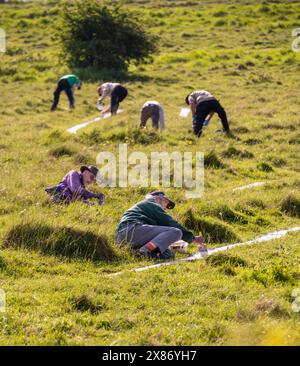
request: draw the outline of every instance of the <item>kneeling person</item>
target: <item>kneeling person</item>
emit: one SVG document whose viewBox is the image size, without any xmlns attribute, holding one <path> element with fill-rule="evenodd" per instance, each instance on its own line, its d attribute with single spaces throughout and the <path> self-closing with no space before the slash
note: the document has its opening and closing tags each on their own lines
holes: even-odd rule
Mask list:
<svg viewBox="0 0 300 366">
<path fill-rule="evenodd" d="M 47 188 L 45 190 L 51 197 L 52 202 L 58 203 L 62 202 L 67 204 L 77 200 L 86 201 L 93 198 L 97 198 L 99 201 L 99 205 L 103 205 L 104 201 L 104 195 L 101 193 L 94 193 L 85 188 L 86 186 L 96 181 L 96 177 L 99 171 L 97 167 L 93 166 L 82 166 L 79 171 L 73 170 L 66 174 L 62 180 L 58 185 Z"/>
<path fill-rule="evenodd" d="M 136 204 L 124 213 L 118 226 L 116 231 L 118 244 L 129 243 L 132 248 L 147 258 L 173 259 L 174 255 L 169 248 L 171 244 L 181 239 L 189 243 L 193 242 L 197 243 L 200 247 L 204 247 L 203 238 L 199 236 L 197 237 L 190 231 L 176 221 L 164 211 L 167 209 L 171 209 L 175 207 L 175 203 L 166 196 L 164 192 L 159 191 L 155 191 L 145 196 L 144 200 Z"/>
</svg>

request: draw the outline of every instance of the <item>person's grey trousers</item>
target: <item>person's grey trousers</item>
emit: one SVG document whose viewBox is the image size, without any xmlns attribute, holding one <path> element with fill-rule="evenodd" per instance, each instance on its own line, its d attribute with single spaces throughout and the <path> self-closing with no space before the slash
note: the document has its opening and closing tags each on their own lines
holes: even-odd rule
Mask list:
<svg viewBox="0 0 300 366">
<path fill-rule="evenodd" d="M 173 243 L 181 239 L 182 237 L 182 231 L 178 228 L 166 226 L 159 226 L 140 224 L 129 224 L 127 228 L 117 233 L 117 241 L 119 244 L 126 243 L 130 243 L 133 249 L 142 249 L 146 244 L 150 242 L 160 249 L 161 254 Z"/>
<path fill-rule="evenodd" d="M 145 127 L 148 119 L 151 118 L 152 120 L 152 127 L 158 129 L 159 127 L 159 120 L 160 116 L 159 111 L 160 109 L 158 105 L 154 104 L 149 104 L 142 108 L 141 113 L 140 127 Z"/>
</svg>

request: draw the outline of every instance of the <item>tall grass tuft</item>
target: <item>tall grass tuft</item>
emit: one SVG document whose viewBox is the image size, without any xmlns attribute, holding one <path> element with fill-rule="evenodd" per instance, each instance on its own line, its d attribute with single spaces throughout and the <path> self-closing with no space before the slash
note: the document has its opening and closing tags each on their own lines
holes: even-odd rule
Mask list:
<svg viewBox="0 0 300 366">
<path fill-rule="evenodd" d="M 281 211 L 291 216 L 298 217 L 299 219 L 300 215 L 300 198 L 292 194 L 290 194 L 282 201 L 281 206 Z"/>
<path fill-rule="evenodd" d="M 66 227 L 53 227 L 40 223 L 30 224 L 32 223 L 22 223 L 12 227 L 4 239 L 4 247 L 11 248 L 25 248 L 37 251 L 44 254 L 60 256 L 75 259 L 79 258 L 97 261 L 108 261 L 117 259 L 117 256 L 109 244 L 106 235 L 96 235 L 88 231 L 81 231 Z"/>
<path fill-rule="evenodd" d="M 201 217 L 190 209 L 185 213 L 184 223 L 187 227 L 192 230 L 196 233 L 201 232 L 204 237 L 206 242 L 211 243 L 232 243 L 240 241 L 239 237 L 236 235 L 229 225 L 223 224 L 211 218 L 205 218 Z"/>
<path fill-rule="evenodd" d="M 215 152 L 211 151 L 211 152 L 204 156 L 204 166 L 207 167 L 220 169 L 225 168 L 225 166 L 221 160 L 218 157 Z"/>
</svg>

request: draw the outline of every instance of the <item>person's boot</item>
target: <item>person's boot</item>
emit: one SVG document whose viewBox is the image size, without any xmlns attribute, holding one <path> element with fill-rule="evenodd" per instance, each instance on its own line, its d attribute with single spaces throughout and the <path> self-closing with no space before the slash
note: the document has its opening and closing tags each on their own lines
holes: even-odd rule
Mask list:
<svg viewBox="0 0 300 366">
<path fill-rule="evenodd" d="M 157 247 L 153 249 L 148 248 L 148 245 L 144 245 L 144 246 L 138 249 L 137 252 L 139 254 L 143 256 L 148 259 L 156 259 L 158 256 L 160 252 L 158 247 Z"/>
</svg>

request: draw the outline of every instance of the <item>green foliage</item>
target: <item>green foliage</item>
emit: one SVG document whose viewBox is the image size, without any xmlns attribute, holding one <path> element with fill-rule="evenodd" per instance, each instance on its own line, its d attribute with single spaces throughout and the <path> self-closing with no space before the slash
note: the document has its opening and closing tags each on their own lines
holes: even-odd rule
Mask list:
<svg viewBox="0 0 300 366">
<path fill-rule="evenodd" d="M 60 35 L 63 46 L 63 54 L 66 61 L 73 67 L 80 67 L 84 68 L 90 66 L 100 69 L 104 68 L 109 69 L 121 69 L 126 70 L 130 62 L 141 63 L 148 59 L 156 51 L 157 38 L 149 34 L 145 31 L 136 17 L 130 12 L 118 6 L 109 7 L 106 5 L 101 5 L 98 1 L 94 0 L 88 2 L 79 0 L 74 3 L 65 5 L 62 16 L 62 25 Z"/>
<path fill-rule="evenodd" d="M 179 345 L 300 345 L 299 314 L 292 312 L 292 290 L 299 287 L 300 233 L 294 232 L 279 239 L 230 249 L 218 265 L 202 260 L 183 263 L 137 272 L 130 270 L 150 263 L 133 256 L 127 247 L 116 247 L 114 232 L 122 213 L 156 187 L 101 188 L 95 185 L 89 186 L 92 191 L 103 191 L 107 199 L 103 208 L 81 204 L 51 205 L 43 188 L 57 182 L 65 173 L 84 164 L 96 164 L 96 155 L 106 150 L 117 156 L 119 142 L 130 141 L 129 151 L 143 151 L 149 158 L 152 151 L 204 152 L 207 157 L 212 150 L 224 166 L 227 162 L 222 153 L 232 147 L 236 148 L 228 166 L 222 169 L 205 168 L 205 190 L 200 198 L 186 199 L 184 189 L 162 187 L 177 204 L 171 214 L 181 223 L 186 222 L 188 209 L 192 208 L 191 228 L 197 234 L 205 230 L 209 249 L 221 242 L 246 241 L 273 231 L 300 225 L 297 204 L 300 182 L 299 159 L 299 53 L 293 53 L 284 33 L 299 25 L 300 2 L 286 0 L 267 5 L 271 11 L 260 11 L 261 2 L 252 0 L 247 3 L 241 0 L 221 3 L 215 0 L 206 0 L 207 6 L 201 6 L 199 1 L 126 0 L 126 11 L 133 12 L 146 30 L 161 37 L 160 53 L 152 55 L 154 62 L 137 67 L 131 62 L 127 71 L 93 68 L 70 69 L 58 56 L 61 46 L 53 35 L 53 24 L 59 25 L 63 8 L 60 0 L 0 4 L 0 27 L 10 31 L 7 53 L 1 53 L 0 162 L 3 175 L 0 185 L 1 286 L 7 293 L 7 307 L 5 317 L 0 317 L 0 345 Z M 221 126 L 215 115 L 199 140 L 189 131 L 190 119 L 179 118 L 179 113 L 187 93 L 198 88 L 208 89 L 219 98 L 227 113 L 233 135 L 231 139 L 214 131 Z M 130 93 L 122 105 L 124 113 L 91 125 L 79 131 L 78 135 L 72 135 L 65 131 L 72 126 L 97 117 L 96 102 L 98 81 L 114 80 L 126 83 Z M 50 114 L 49 108 L 58 77 L 67 73 L 75 73 L 86 81 L 81 91 L 76 92 L 76 109 L 69 112 L 67 99 L 63 96 L 57 111 Z M 138 132 L 140 106 L 151 97 L 161 102 L 166 111 L 166 128 L 162 135 L 149 128 Z M 104 238 L 115 256 L 106 258 L 104 247 L 99 260 L 92 260 L 92 245 Z M 56 159 L 47 154 L 61 145 L 67 147 L 75 153 Z M 276 167 L 276 173 L 266 173 L 255 168 L 261 160 Z M 265 186 L 237 191 L 232 189 L 259 181 L 266 181 Z M 8 245 L 2 244 L 19 223 L 23 225 Z M 239 158 L 239 152 L 250 151 L 254 155 L 251 160 Z M 195 253 L 197 247 L 191 243 L 187 254 L 177 254 L 178 258 Z M 287 123 L 286 109 L 280 108 L 283 100 L 288 101 L 290 111 Z M 214 23 L 220 19 L 226 21 L 226 26 L 215 27 Z M 282 204 L 290 194 L 294 197 L 282 208 Z M 237 264 L 232 264 L 229 257 L 237 258 Z M 237 265 L 243 259 L 247 265 Z"/>
</svg>

